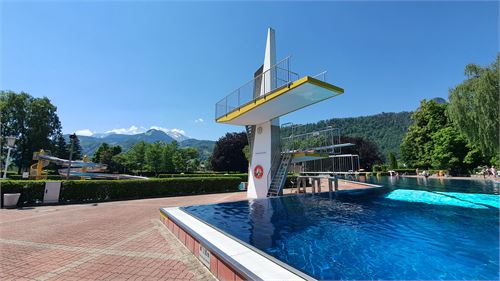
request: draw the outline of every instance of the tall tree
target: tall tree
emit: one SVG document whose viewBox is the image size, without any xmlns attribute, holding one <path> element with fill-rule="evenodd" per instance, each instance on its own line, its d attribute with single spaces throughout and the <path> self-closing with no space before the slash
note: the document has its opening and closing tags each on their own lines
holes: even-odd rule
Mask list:
<svg viewBox="0 0 500 281">
<path fill-rule="evenodd" d="M 448 108 L 448 112 L 451 119 L 456 123 L 459 130 L 469 141 L 480 149 L 485 156 L 498 160 L 499 148 L 499 77 L 499 72 L 500 54 L 498 54 L 495 62 L 488 66 L 484 67 L 474 64 L 470 64 L 465 67 L 466 80 L 450 90 L 449 95 L 450 104 Z"/>
<path fill-rule="evenodd" d="M 154 142 L 156 143 L 150 144 L 148 145 L 145 152 L 145 158 L 146 162 L 149 167 L 149 169 L 156 174 L 157 176 L 160 171 L 162 164 L 162 154 L 163 150 L 162 143 L 158 142 Z"/>
<path fill-rule="evenodd" d="M 455 175 L 460 174 L 465 174 L 484 162 L 484 158 L 480 155 L 478 147 L 467 140 L 453 121 L 449 119 L 447 107 L 450 105 L 447 103 L 438 104 L 433 101 L 429 101 L 423 100 L 419 108 L 412 116 L 414 122 L 410 127 L 405 137 L 401 146 L 402 157 L 405 163 L 410 167 L 444 169 Z"/>
<path fill-rule="evenodd" d="M 92 162 L 100 163 L 104 163 L 102 161 L 104 155 L 110 148 L 109 144 L 105 143 L 102 143 L 94 153 L 92 158 Z"/>
<path fill-rule="evenodd" d="M 421 101 L 420 106 L 412 115 L 413 124 L 409 128 L 403 139 L 401 146 L 401 156 L 404 163 L 411 167 L 430 168 L 432 165 L 432 155 L 434 144 L 432 137 L 433 134 L 442 128 L 446 126 L 448 121 L 445 112 L 447 104 L 439 104 L 432 100 L 428 101 L 424 99 Z"/>
<path fill-rule="evenodd" d="M 389 165 L 390 169 L 396 169 L 398 168 L 398 164 L 395 154 L 392 152 L 390 152 L 389 155 Z"/>
<path fill-rule="evenodd" d="M 181 149 L 177 150 L 173 156 L 172 160 L 175 166 L 176 171 L 183 172 L 187 172 L 192 171 L 197 169 L 199 164 L 199 154 L 197 149 L 193 148 L 183 148 L 185 149 Z"/>
<path fill-rule="evenodd" d="M 248 145 L 247 134 L 242 132 L 240 133 L 233 132 L 235 133 L 228 133 L 223 137 L 222 137 L 216 142 L 213 153 L 211 157 L 211 164 L 212 168 L 216 171 L 236 171 L 243 172 L 247 171 L 248 167 L 248 162 L 243 152 L 243 148 Z"/>
<path fill-rule="evenodd" d="M 81 148 L 80 140 L 77 138 L 74 140 L 73 149 L 72 159 L 81 159 L 83 158 L 82 151 L 82 146 Z M 71 147 L 71 143 L 68 143 L 68 151 L 69 151 Z"/>
<path fill-rule="evenodd" d="M 351 143 L 355 146 L 342 148 L 342 154 L 358 154 L 360 162 L 360 167 L 366 170 L 371 171 L 374 164 L 378 164 L 382 163 L 382 158 L 377 145 L 375 142 L 359 137 L 342 136 L 340 139 L 341 143 Z"/>
<path fill-rule="evenodd" d="M 178 149 L 178 143 L 175 141 L 171 142 L 173 143 L 167 144 L 162 148 L 161 167 L 162 171 L 167 172 L 174 172 L 175 170 L 175 166 L 173 162 L 173 158 L 175 154 Z"/>
<path fill-rule="evenodd" d="M 57 108 L 46 97 L 40 98 L 35 98 L 24 92 L 18 93 L 10 91 L 0 91 L 0 115 L 2 119 L 2 137 L 10 135 L 16 136 L 17 140 L 16 143 L 17 147 L 13 154 L 14 163 L 18 166 L 19 171 L 25 169 L 32 163 L 32 153 L 41 149 L 50 150 L 54 150 L 56 141 L 61 134 L 61 124 L 56 112 Z"/>
<path fill-rule="evenodd" d="M 92 161 L 97 163 L 104 164 L 107 166 L 108 171 L 113 172 L 120 171 L 124 169 L 123 164 L 129 159 L 118 157 L 114 157 L 122 153 L 122 148 L 118 145 L 114 146 L 110 146 L 110 145 L 106 143 L 102 143 L 96 151 L 92 157 Z"/>
<path fill-rule="evenodd" d="M 130 154 L 130 158 L 133 162 L 134 164 L 140 172 L 141 174 L 144 170 L 144 166 L 146 162 L 145 154 L 146 152 L 147 143 L 143 141 L 141 141 L 132 146 L 128 153 Z"/>
<path fill-rule="evenodd" d="M 57 157 L 64 159 L 68 159 L 69 157 L 69 153 L 67 143 L 63 135 L 61 133 L 56 139 L 55 144 L 55 148 L 53 154 L 54 155 Z"/>
<path fill-rule="evenodd" d="M 468 164 L 464 163 L 464 159 L 467 155 L 469 150 L 467 146 L 467 141 L 464 137 L 455 127 L 450 124 L 450 125 L 439 130 L 432 135 L 433 145 L 434 143 L 431 159 L 432 167 L 438 169 L 445 169 L 450 170 L 451 174 L 462 174 L 466 172 Z"/>
</svg>

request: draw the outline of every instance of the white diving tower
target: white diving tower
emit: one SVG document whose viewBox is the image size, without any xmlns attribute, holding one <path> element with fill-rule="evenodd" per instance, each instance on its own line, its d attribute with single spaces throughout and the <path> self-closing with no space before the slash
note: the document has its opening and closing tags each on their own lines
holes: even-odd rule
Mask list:
<svg viewBox="0 0 500 281">
<path fill-rule="evenodd" d="M 261 198 L 278 195 L 283 187 L 290 163 L 296 158 L 321 158 L 328 157 L 328 155 L 319 155 L 317 151 L 306 150 L 300 151 L 282 150 L 279 117 L 343 93 L 343 89 L 324 81 L 324 73 L 314 76 L 308 76 L 300 77 L 297 73 L 290 71 L 290 56 L 277 62 L 276 57 L 275 31 L 270 27 L 268 31 L 263 65 L 255 73 L 253 79 L 224 98 L 216 104 L 216 122 L 235 125 L 242 125 L 246 127 L 251 154 L 248 176 L 248 183 L 247 198 Z"/>
</svg>

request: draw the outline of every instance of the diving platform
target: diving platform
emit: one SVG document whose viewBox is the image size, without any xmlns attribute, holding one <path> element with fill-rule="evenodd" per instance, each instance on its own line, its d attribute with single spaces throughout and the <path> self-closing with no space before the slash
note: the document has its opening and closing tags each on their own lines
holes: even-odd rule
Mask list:
<svg viewBox="0 0 500 281">
<path fill-rule="evenodd" d="M 256 98 L 243 104 L 232 105 L 227 104 L 230 99 L 228 96 L 217 104 L 217 108 L 220 116 L 216 116 L 216 122 L 220 123 L 236 125 L 253 125 L 260 124 L 303 108 L 344 93 L 343 89 L 339 87 L 309 76 L 304 77 L 286 84 L 274 90 L 263 96 L 259 96 Z"/>
<path fill-rule="evenodd" d="M 247 198 L 261 198 L 279 195 L 286 180 L 286 176 L 291 164 L 316 159 L 323 159 L 328 157 L 328 152 L 335 149 L 325 148 L 312 151 L 306 148 L 318 148 L 339 143 L 334 141 L 332 134 L 325 134 L 329 129 L 324 132 L 315 132 L 311 134 L 292 135 L 285 142 L 293 140 L 298 143 L 283 143 L 281 136 L 280 117 L 303 108 L 337 96 L 344 93 L 344 89 L 335 85 L 326 82 L 326 70 L 317 75 L 301 75 L 291 70 L 290 65 L 291 56 L 278 61 L 276 59 L 275 29 L 268 28 L 263 64 L 254 71 L 252 79 L 227 95 L 215 104 L 215 119 L 216 123 L 245 126 L 249 145 L 250 159 L 247 194 Z"/>
</svg>

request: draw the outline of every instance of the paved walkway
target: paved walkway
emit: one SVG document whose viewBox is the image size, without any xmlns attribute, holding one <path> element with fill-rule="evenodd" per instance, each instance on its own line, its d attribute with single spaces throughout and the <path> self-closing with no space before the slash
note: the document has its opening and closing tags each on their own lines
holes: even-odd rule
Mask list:
<svg viewBox="0 0 500 281">
<path fill-rule="evenodd" d="M 246 192 L 231 193 L 112 202 L 105 203 L 35 207 L 14 210 L 0 209 L 0 280 L 214 280 L 211 274 L 159 221 L 159 208 L 232 201 L 245 199 Z M 340 189 L 357 188 L 354 184 L 340 183 Z"/>
<path fill-rule="evenodd" d="M 0 210 L 0 280 L 213 280 L 211 273 L 194 258 L 159 221 L 159 208 L 163 207 L 211 203 L 244 199 L 245 192 L 219 194 L 113 202 L 94 204 L 36 207 L 19 210 Z"/>
</svg>

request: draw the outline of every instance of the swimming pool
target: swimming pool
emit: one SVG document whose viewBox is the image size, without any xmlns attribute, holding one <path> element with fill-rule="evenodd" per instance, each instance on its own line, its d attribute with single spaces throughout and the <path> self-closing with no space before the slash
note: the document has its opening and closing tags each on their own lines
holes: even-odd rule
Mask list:
<svg viewBox="0 0 500 281">
<path fill-rule="evenodd" d="M 208 205 L 184 207 L 185 211 L 266 254 L 283 262 L 317 279 L 383 279 L 387 280 L 402 279 L 453 280 L 460 279 L 499 279 L 499 212 L 498 208 L 487 205 L 483 209 L 430 202 L 416 202 L 389 198 L 392 191 L 437 191 L 446 193 L 481 193 L 498 197 L 498 187 L 493 182 L 430 180 L 423 181 L 411 178 L 390 179 L 386 178 L 374 178 L 367 182 L 383 184 L 385 188 L 362 193 L 341 192 L 333 199 L 328 194 L 291 196 Z M 484 202 L 477 203 L 474 196 L 472 202 L 481 206 Z"/>
</svg>

